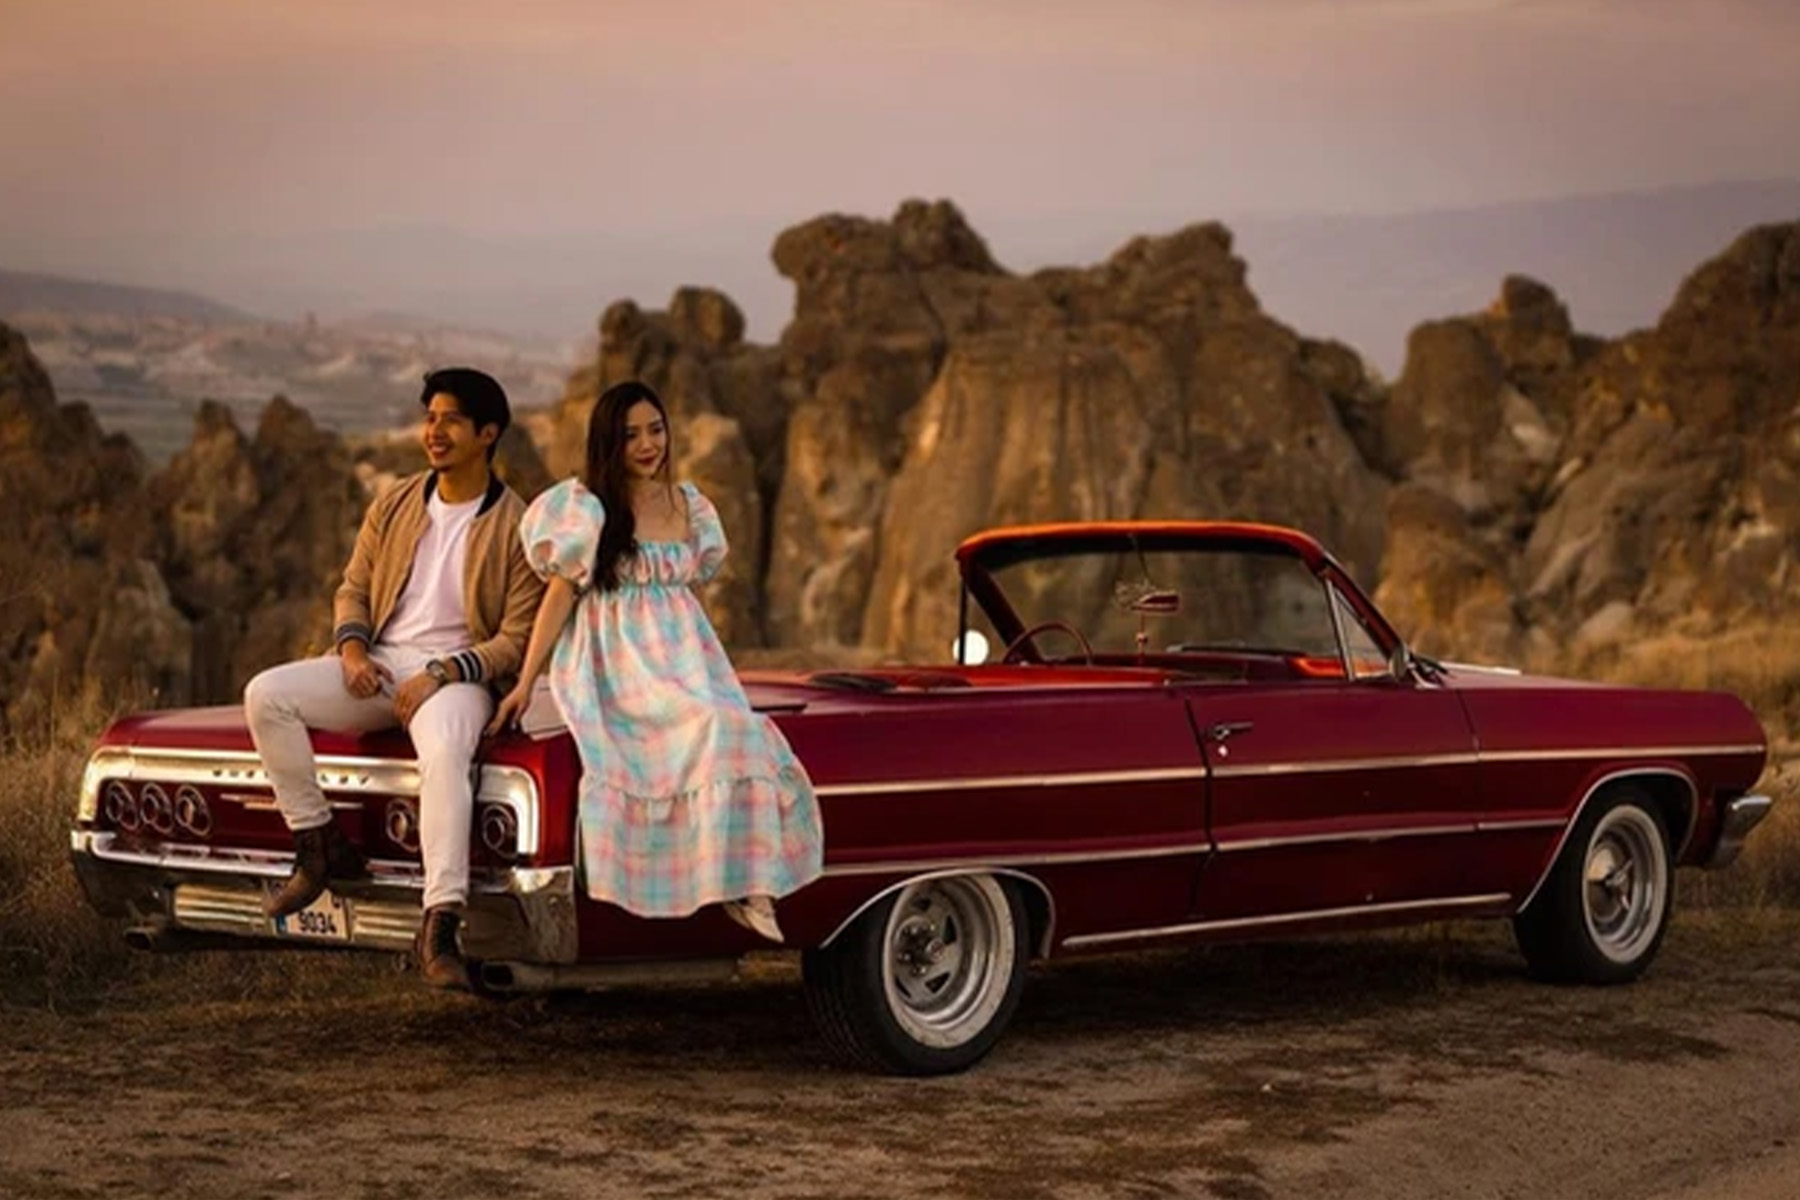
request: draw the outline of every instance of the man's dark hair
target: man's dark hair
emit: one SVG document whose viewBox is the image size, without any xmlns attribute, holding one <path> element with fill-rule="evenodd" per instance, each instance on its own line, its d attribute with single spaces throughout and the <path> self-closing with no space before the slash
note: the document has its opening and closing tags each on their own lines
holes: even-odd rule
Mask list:
<svg viewBox="0 0 1800 1200">
<path fill-rule="evenodd" d="M 428 406 L 432 397 L 441 392 L 456 398 L 460 412 L 473 423 L 477 431 L 489 425 L 496 425 L 502 436 L 510 424 L 510 408 L 504 389 L 496 379 L 481 370 L 464 367 L 448 367 L 425 374 L 420 399 L 421 406 Z M 498 444 L 498 437 L 487 453 L 491 462 Z"/>
</svg>

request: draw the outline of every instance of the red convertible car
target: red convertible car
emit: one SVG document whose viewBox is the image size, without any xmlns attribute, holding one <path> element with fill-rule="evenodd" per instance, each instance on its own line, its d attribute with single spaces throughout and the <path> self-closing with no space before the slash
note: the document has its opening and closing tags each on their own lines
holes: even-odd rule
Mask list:
<svg viewBox="0 0 1800 1200">
<path fill-rule="evenodd" d="M 802 955 L 806 995 L 826 1038 L 854 1061 L 917 1075 L 963 1069 L 991 1049 L 1019 1002 L 1028 959 L 1188 940 L 1233 939 L 1467 917 L 1510 918 L 1529 969 L 1544 977 L 1601 984 L 1632 979 L 1650 964 L 1669 925 L 1674 867 L 1728 864 L 1771 802 L 1752 792 L 1766 759 L 1759 721 L 1732 695 L 1594 685 L 1429 661 L 1414 654 L 1329 554 L 1303 533 L 1247 523 L 1114 522 L 999 529 L 960 546 L 960 610 L 948 665 L 745 675 L 752 702 L 777 720 L 816 782 L 828 837 L 825 876 L 782 902 L 781 922 Z M 420 923 L 415 766 L 405 734 L 316 735 L 323 783 L 341 829 L 370 856 L 373 875 L 276 924 L 261 915 L 262 893 L 291 871 L 291 845 L 236 707 L 132 715 L 105 732 L 85 773 L 72 842 L 74 864 L 94 906 L 127 919 L 134 945 L 174 949 L 253 939 L 404 951 Z M 764 945 L 713 909 L 679 921 L 646 921 L 586 898 L 575 864 L 577 758 L 571 738 L 552 729 L 494 741 L 479 766 L 475 885 L 464 941 L 486 991 L 497 993 L 729 975 L 740 955 Z"/>
</svg>

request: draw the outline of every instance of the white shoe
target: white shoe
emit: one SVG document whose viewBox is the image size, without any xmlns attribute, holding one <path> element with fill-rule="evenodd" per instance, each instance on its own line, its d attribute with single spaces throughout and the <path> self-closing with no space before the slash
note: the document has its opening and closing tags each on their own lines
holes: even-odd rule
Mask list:
<svg viewBox="0 0 1800 1200">
<path fill-rule="evenodd" d="M 776 918 L 771 897 L 758 895 L 742 900 L 727 901 L 723 906 L 726 915 L 742 926 L 777 944 L 784 943 L 785 939 Z"/>
</svg>

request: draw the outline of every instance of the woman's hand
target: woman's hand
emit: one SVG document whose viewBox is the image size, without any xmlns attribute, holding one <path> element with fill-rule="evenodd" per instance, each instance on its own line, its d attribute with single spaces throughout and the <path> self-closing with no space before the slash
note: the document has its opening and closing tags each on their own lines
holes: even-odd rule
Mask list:
<svg viewBox="0 0 1800 1200">
<path fill-rule="evenodd" d="M 531 702 L 532 684 L 521 681 L 498 702 L 493 716 L 485 730 L 485 734 L 491 736 L 516 725 Z"/>
</svg>

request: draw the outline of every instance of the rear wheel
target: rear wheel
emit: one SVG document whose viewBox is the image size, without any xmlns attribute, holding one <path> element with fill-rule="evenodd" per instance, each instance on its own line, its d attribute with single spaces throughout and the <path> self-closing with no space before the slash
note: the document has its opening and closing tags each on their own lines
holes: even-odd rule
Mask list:
<svg viewBox="0 0 1800 1200">
<path fill-rule="evenodd" d="M 1650 965 L 1666 933 L 1672 908 L 1673 865 L 1665 821 L 1655 803 L 1640 787 L 1619 787 L 1595 799 L 1571 833 L 1536 898 L 1514 921 L 1518 943 L 1534 976 L 1557 981 L 1605 984 L 1634 980 Z"/>
<path fill-rule="evenodd" d="M 855 1064 L 900 1074 L 933 1075 L 964 1070 L 993 1047 L 1017 1006 L 1024 981 L 1026 915 L 1016 889 L 989 875 L 968 875 L 917 881 L 878 901 L 830 946 L 807 952 L 803 960 L 806 994 L 815 1020 L 834 1051 Z"/>
</svg>

